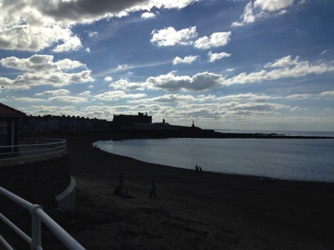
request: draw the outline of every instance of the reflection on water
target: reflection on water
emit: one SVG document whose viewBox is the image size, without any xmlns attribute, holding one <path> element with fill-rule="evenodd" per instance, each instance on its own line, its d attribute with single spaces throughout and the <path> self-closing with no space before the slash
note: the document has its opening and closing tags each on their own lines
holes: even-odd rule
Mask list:
<svg viewBox="0 0 334 250">
<path fill-rule="evenodd" d="M 262 176 L 284 179 L 304 180 L 327 181 L 334 182 L 334 140 L 326 139 L 317 140 L 307 139 L 177 139 L 174 138 L 170 139 L 149 139 L 114 141 L 102 141 L 94 143 L 103 150 L 117 154 L 127 156 L 144 161 L 182 168 L 194 169 L 195 165 L 200 165 L 204 170 L 218 172 Z"/>
</svg>

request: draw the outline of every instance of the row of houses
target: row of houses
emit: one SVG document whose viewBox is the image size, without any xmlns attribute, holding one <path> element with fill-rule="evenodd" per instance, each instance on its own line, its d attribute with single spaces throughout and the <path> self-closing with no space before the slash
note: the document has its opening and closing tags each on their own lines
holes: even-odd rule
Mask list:
<svg viewBox="0 0 334 250">
<path fill-rule="evenodd" d="M 50 115 L 40 116 L 27 116 L 22 119 L 21 124 L 21 129 L 27 131 L 73 131 L 96 130 L 119 129 L 131 129 L 143 127 L 147 126 L 152 124 L 152 116 L 142 113 L 138 113 L 138 115 L 114 115 L 113 121 L 102 120 L 96 118 L 92 119 L 83 117 L 75 116 L 54 116 Z"/>
<path fill-rule="evenodd" d="M 110 128 L 111 124 L 112 123 L 105 120 L 96 119 L 96 118 L 92 119 L 83 117 L 69 116 L 58 116 L 46 115 L 44 116 L 27 116 L 22 119 L 21 124 L 21 129 L 27 131 L 38 131 L 42 132 L 47 131 L 74 131 L 95 130 L 105 130 Z"/>
<path fill-rule="evenodd" d="M 152 123 L 152 116 L 150 116 L 146 113 L 139 113 L 136 115 L 124 115 L 122 114 L 113 116 L 113 121 L 109 121 L 95 118 L 94 119 L 76 116 L 55 116 L 51 115 L 37 116 L 26 116 L 23 112 L 19 111 L 0 103 L 0 140 L 8 140 L 1 137 L 8 137 L 6 136 L 19 127 L 21 131 L 57 132 L 60 131 L 81 131 L 98 130 L 121 129 L 142 129 L 165 130 L 184 129 L 180 126 L 174 126 L 167 123 L 163 119 L 162 123 Z M 10 118 L 13 120 L 8 120 L 8 116 L 13 116 L 14 113 L 16 118 Z M 194 129 L 194 123 L 192 127 Z"/>
<path fill-rule="evenodd" d="M 191 127 L 177 126 L 166 123 L 164 119 L 161 123 L 152 123 L 152 116 L 140 112 L 136 115 L 124 115 L 122 114 L 113 116 L 113 121 L 102 120 L 96 118 L 92 119 L 88 118 L 71 116 L 54 116 L 50 115 L 40 116 L 26 116 L 21 119 L 20 129 L 23 131 L 55 132 L 62 131 L 80 131 L 103 130 L 115 129 L 117 130 L 121 129 L 148 130 L 170 130 L 196 128 L 193 123 Z"/>
</svg>

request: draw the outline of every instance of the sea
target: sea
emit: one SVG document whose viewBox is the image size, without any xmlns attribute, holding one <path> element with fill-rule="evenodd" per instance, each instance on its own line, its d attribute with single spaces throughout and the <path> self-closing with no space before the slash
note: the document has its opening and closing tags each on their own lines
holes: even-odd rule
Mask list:
<svg viewBox="0 0 334 250">
<path fill-rule="evenodd" d="M 194 169 L 197 164 L 205 171 L 256 176 L 260 178 L 270 178 L 290 180 L 330 182 L 334 183 L 334 139 L 211 139 L 189 138 L 170 138 L 166 139 L 137 139 L 117 141 L 98 141 L 93 144 L 104 151 L 137 159 L 142 161 L 180 168 Z M 279 134 L 320 136 L 334 136 L 333 132 L 300 132 L 284 133 L 280 132 Z"/>
</svg>

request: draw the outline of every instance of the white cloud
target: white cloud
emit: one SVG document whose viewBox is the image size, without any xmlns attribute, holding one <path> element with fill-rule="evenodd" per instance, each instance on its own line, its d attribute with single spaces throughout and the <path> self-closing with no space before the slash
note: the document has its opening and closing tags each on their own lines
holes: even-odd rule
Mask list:
<svg viewBox="0 0 334 250">
<path fill-rule="evenodd" d="M 151 0 L 150 2 L 149 0 L 149 5 L 152 5 L 158 8 L 175 9 L 173 8 L 180 9 L 184 8 L 187 6 L 200 1 L 201 0 L 175 0 L 171 1 L 159 0 Z"/>
<path fill-rule="evenodd" d="M 19 109 L 21 110 L 27 114 L 38 115 L 47 115 L 51 114 L 56 115 L 68 115 L 73 116 L 71 115 L 76 114 L 76 116 L 85 116 L 86 114 L 77 109 L 76 108 L 76 107 L 72 105 L 64 106 L 46 105 L 48 106 L 38 105 L 31 105 L 33 106 L 29 106 L 29 108 L 23 107 Z"/>
<path fill-rule="evenodd" d="M 54 55 L 38 55 L 36 54 L 28 58 L 24 58 L 10 57 L 0 59 L 0 65 L 7 68 L 16 69 L 22 71 L 34 72 L 39 71 L 53 71 L 66 70 L 70 70 L 78 68 L 85 68 L 87 66 L 75 60 L 65 59 L 54 62 Z"/>
<path fill-rule="evenodd" d="M 190 91 L 201 91 L 210 89 L 214 88 L 218 86 L 222 80 L 222 76 L 221 75 L 209 72 L 204 72 L 196 74 L 192 76 L 175 76 L 174 72 L 170 72 L 170 73 L 156 77 L 151 77 L 146 80 L 147 83 L 152 84 L 154 88 L 158 88 L 163 89 L 167 91 L 177 91 L 181 90 Z"/>
<path fill-rule="evenodd" d="M 57 45 L 53 50 L 55 52 L 64 52 L 74 50 L 79 50 L 82 46 L 80 39 L 76 36 L 74 36 L 68 35 L 67 37 L 63 36 L 61 40 L 62 42 L 62 43 Z"/>
<path fill-rule="evenodd" d="M 155 17 L 156 15 L 154 13 L 150 12 L 146 12 L 142 14 L 141 17 L 141 18 L 146 19 L 150 19 Z"/>
<path fill-rule="evenodd" d="M 234 105 L 231 106 L 230 110 L 236 114 L 250 115 L 250 114 L 254 115 L 255 114 L 264 114 L 266 115 L 275 111 L 281 109 L 289 108 L 289 106 L 277 103 L 256 103 L 250 102 L 252 103 L 238 103 Z"/>
<path fill-rule="evenodd" d="M 284 67 L 294 66 L 298 64 L 298 59 L 299 59 L 298 55 L 293 61 L 290 54 L 289 56 L 288 56 L 278 59 L 273 63 L 269 63 L 265 65 L 265 68 L 274 68 L 279 67 L 277 68 Z"/>
<path fill-rule="evenodd" d="M 84 97 L 91 97 L 91 92 L 89 91 L 85 91 L 80 93 L 77 95 Z"/>
<path fill-rule="evenodd" d="M 43 102 L 47 101 L 47 100 L 39 98 L 23 97 L 17 97 L 13 96 L 12 98 L 16 101 L 25 102 Z"/>
<path fill-rule="evenodd" d="M 251 2 L 249 2 L 245 7 L 243 15 L 241 17 L 241 22 L 237 22 L 237 21 L 232 23 L 232 26 L 236 27 L 239 26 L 243 26 L 245 24 L 251 23 L 255 22 L 255 18 L 256 18 L 253 14 L 253 3 Z"/>
<path fill-rule="evenodd" d="M 210 51 L 209 53 L 208 51 L 209 61 L 210 62 L 214 62 L 223 58 L 229 57 L 232 55 L 230 54 L 225 52 L 217 53 L 213 53 Z"/>
<path fill-rule="evenodd" d="M 130 68 L 127 64 L 122 64 L 117 66 L 117 70 L 126 70 Z"/>
<path fill-rule="evenodd" d="M 183 101 L 190 102 L 188 101 L 192 102 L 196 100 L 194 96 L 190 95 L 171 94 L 170 94 L 166 94 L 168 95 L 159 96 L 154 98 L 152 98 L 152 101 L 160 103 L 172 103 L 185 102 Z"/>
<path fill-rule="evenodd" d="M 115 89 L 132 90 L 143 90 L 146 88 L 150 88 L 147 84 L 139 82 L 131 82 L 126 79 L 123 78 L 119 80 L 111 83 L 110 85 L 109 83 L 109 87 L 111 87 Z"/>
<path fill-rule="evenodd" d="M 98 37 L 99 35 L 99 33 L 95 31 L 93 32 L 94 31 L 90 31 L 89 30 L 88 35 L 90 38 Z"/>
<path fill-rule="evenodd" d="M 278 14 L 279 15 L 283 15 L 287 13 L 287 10 L 283 9 L 285 10 L 281 10 Z"/>
<path fill-rule="evenodd" d="M 196 74 L 192 76 L 182 75 L 176 75 L 174 71 L 167 74 L 154 77 L 150 77 L 146 80 L 145 84 L 151 88 L 160 89 L 167 91 L 203 91 L 222 86 L 229 86 L 235 84 L 242 84 L 259 83 L 265 81 L 271 81 L 280 79 L 305 77 L 305 76 L 313 74 L 320 74 L 334 72 L 334 63 L 321 63 L 313 64 L 307 61 L 299 61 L 299 56 L 292 60 L 290 55 L 277 60 L 272 63 L 267 63 L 264 68 L 270 67 L 270 70 L 262 70 L 248 73 L 244 72 L 240 73 L 229 78 L 224 78 L 223 75 L 210 72 L 204 72 Z"/>
<path fill-rule="evenodd" d="M 310 94 L 293 94 L 295 95 L 290 95 L 284 98 L 291 99 L 300 99 L 298 100 L 308 99 L 313 96 Z"/>
<path fill-rule="evenodd" d="M 113 79 L 111 76 L 108 76 L 103 79 L 106 81 L 111 82 Z"/>
<path fill-rule="evenodd" d="M 79 49 L 81 45 L 79 38 L 74 35 L 70 29 L 70 25 L 61 24 L 56 22 L 51 18 L 44 14 L 38 7 L 40 4 L 22 0 L 21 2 L 13 1 L 9 1 L 3 2 L 0 11 L 0 15 L 3 19 L 0 23 L 0 49 L 12 50 L 35 51 L 39 51 L 52 46 L 55 44 L 60 43 L 54 50 L 56 52 L 75 50 Z"/>
<path fill-rule="evenodd" d="M 37 96 L 43 96 L 48 97 L 47 101 L 65 102 L 74 103 L 82 103 L 87 101 L 87 97 L 89 97 L 90 92 L 88 91 L 84 92 L 79 94 L 79 96 L 70 96 L 70 91 L 66 89 L 60 89 L 56 90 L 49 90 L 34 94 Z"/>
<path fill-rule="evenodd" d="M 290 6 L 293 4 L 294 0 L 255 0 L 254 5 L 254 7 L 258 7 L 262 10 L 269 11 L 277 11 Z"/>
<path fill-rule="evenodd" d="M 240 18 L 240 21 L 233 22 L 232 25 L 234 27 L 242 26 L 246 24 L 254 23 L 256 21 L 264 18 L 269 17 L 272 15 L 282 15 L 288 12 L 286 8 L 287 8 L 293 5 L 293 4 L 298 1 L 292 0 L 254 0 L 256 1 L 251 1 L 245 6 L 244 11 Z M 302 1 L 297 2 L 301 4 L 306 3 L 303 1 Z"/>
<path fill-rule="evenodd" d="M 330 50 L 325 50 L 321 52 L 320 55 L 324 55 L 328 53 Z"/>
<path fill-rule="evenodd" d="M 96 95 L 95 98 L 100 100 L 111 101 L 115 101 L 121 99 L 129 99 L 134 98 L 132 99 L 142 98 L 146 96 L 147 95 L 142 93 L 132 94 L 128 94 L 123 91 L 108 91 L 101 94 Z"/>
<path fill-rule="evenodd" d="M 268 99 L 269 99 L 273 98 L 267 95 L 261 94 L 262 95 L 250 93 L 245 93 L 247 94 L 240 94 L 223 96 L 215 99 L 219 100 L 223 100 L 236 101 L 245 101 L 260 102 L 264 102 Z"/>
<path fill-rule="evenodd" d="M 294 78 L 303 77 L 312 74 L 321 74 L 329 72 L 334 72 L 334 64 L 332 63 L 327 64 L 325 63 L 312 64 L 307 61 L 299 61 L 297 56 L 293 61 L 290 56 L 287 56 L 277 60 L 273 63 L 269 63 L 265 65 L 265 68 L 270 67 L 274 67 L 274 69 L 268 71 L 266 70 L 261 70 L 256 72 L 246 73 L 244 72 L 230 78 L 224 80 L 223 85 L 241 84 L 252 83 L 258 83 L 264 81 L 276 80 L 286 78 Z"/>
<path fill-rule="evenodd" d="M 194 56 L 190 55 L 192 56 L 187 56 L 183 58 L 178 57 L 174 58 L 173 63 L 174 65 L 182 63 L 186 64 L 190 64 L 195 61 L 200 57 L 198 56 Z"/>
<path fill-rule="evenodd" d="M 33 86 L 50 85 L 55 87 L 59 87 L 75 83 L 83 83 L 95 81 L 91 76 L 91 70 L 84 70 L 80 71 L 79 69 L 82 68 L 86 69 L 85 65 L 75 60 L 65 59 L 54 62 L 54 57 L 50 55 L 34 55 L 29 58 L 25 58 L 9 57 L 0 59 L 0 65 L 7 68 L 23 71 L 23 73 L 18 75 L 15 79 L 1 78 L 3 85 L 10 89 L 28 89 Z"/>
<path fill-rule="evenodd" d="M 87 101 L 87 99 L 83 97 L 67 96 L 54 96 L 56 97 L 51 97 L 47 99 L 50 101 L 62 102 L 75 103 L 82 103 Z"/>
<path fill-rule="evenodd" d="M 320 96 L 333 98 L 334 96 L 334 91 L 327 91 L 320 93 Z"/>
<path fill-rule="evenodd" d="M 57 96 L 61 95 L 62 96 L 69 95 L 70 93 L 70 91 L 65 89 L 60 89 L 56 90 L 49 90 L 39 93 L 36 94 L 36 96 Z"/>
<path fill-rule="evenodd" d="M 54 52 L 61 52 L 82 49 L 80 38 L 73 34 L 71 30 L 74 25 L 90 23 L 106 18 L 126 16 L 133 12 L 144 11 L 149 11 L 152 9 L 181 9 L 193 3 L 197 2 L 197 0 L 186 0 L 172 1 L 150 0 L 146 1 L 142 0 L 137 1 L 129 0 L 116 1 L 116 0 L 95 2 L 95 0 L 75 1 L 62 1 L 58 0 L 50 2 L 47 4 L 38 0 L 22 0 L 18 1 L 2 1 L 0 11 L 0 49 L 11 50 L 17 50 L 37 52 L 52 47 Z M 88 36 L 95 36 L 94 32 Z"/>
<path fill-rule="evenodd" d="M 195 41 L 194 46 L 195 48 L 202 49 L 208 49 L 217 47 L 224 46 L 230 42 L 231 32 L 218 32 L 210 35 L 210 37 L 204 36 Z"/>
<path fill-rule="evenodd" d="M 164 46 L 185 45 L 189 45 L 193 44 L 192 38 L 193 39 L 197 37 L 196 26 L 194 26 L 189 28 L 178 30 L 180 31 L 174 30 L 176 29 L 172 27 L 168 27 L 160 30 L 153 30 L 152 32 L 152 36 L 151 43 L 155 44 L 158 46 Z"/>
</svg>

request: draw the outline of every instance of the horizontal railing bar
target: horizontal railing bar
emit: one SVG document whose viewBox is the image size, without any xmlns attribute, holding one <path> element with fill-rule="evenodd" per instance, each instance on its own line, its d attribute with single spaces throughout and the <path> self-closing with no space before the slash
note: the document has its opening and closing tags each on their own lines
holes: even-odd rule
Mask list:
<svg viewBox="0 0 334 250">
<path fill-rule="evenodd" d="M 49 145 L 62 144 L 66 142 L 66 140 L 62 139 L 55 139 L 55 140 L 51 142 L 47 141 L 47 138 L 44 142 L 42 141 L 38 143 L 22 144 L 17 144 L 5 146 L 0 146 L 0 149 L 5 148 L 22 147 L 27 147 L 42 146 Z M 22 142 L 24 142 L 23 140 Z"/>
<path fill-rule="evenodd" d="M 58 239 L 62 241 L 64 245 L 68 247 L 70 249 L 85 249 L 69 234 L 47 214 L 40 208 L 35 210 L 35 213 L 48 228 L 56 235 Z"/>
<path fill-rule="evenodd" d="M 16 145 L 0 146 L 0 151 L 6 150 L 8 152 L 0 152 L 0 164 L 9 164 L 16 159 L 20 162 L 24 162 L 24 159 L 31 159 L 39 157 L 44 158 L 50 155 L 54 155 L 57 156 L 62 153 L 67 151 L 67 144 L 66 140 L 62 139 L 50 138 L 31 138 L 27 139 L 21 139 L 19 142 L 22 144 Z"/>
<path fill-rule="evenodd" d="M 11 221 L 1 213 L 0 214 L 0 219 L 5 223 L 16 233 L 24 240 L 29 244 L 31 244 L 32 240 L 29 236 L 25 233 Z"/>
<path fill-rule="evenodd" d="M 0 193 L 1 193 L 9 199 L 11 200 L 22 207 L 28 210 L 33 206 L 33 204 L 20 197 L 13 193 L 9 191 L 2 187 L 0 187 Z"/>
<path fill-rule="evenodd" d="M 38 217 L 49 229 L 67 248 L 72 249 L 84 250 L 85 248 L 79 243 L 69 234 L 57 223 L 46 213 L 44 211 L 39 205 L 30 203 L 22 198 L 7 190 L 0 186 L 0 193 L 19 205 L 26 209 L 33 215 Z M 8 223 L 9 227 L 13 223 L 1 214 L 0 218 Z M 20 230 L 24 236 L 24 234 L 15 224 L 13 229 L 17 234 Z M 31 240 L 26 234 L 23 239 L 27 240 L 27 236 Z M 39 246 L 36 248 L 42 250 Z"/>
</svg>

